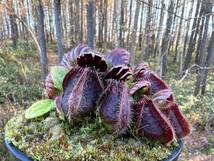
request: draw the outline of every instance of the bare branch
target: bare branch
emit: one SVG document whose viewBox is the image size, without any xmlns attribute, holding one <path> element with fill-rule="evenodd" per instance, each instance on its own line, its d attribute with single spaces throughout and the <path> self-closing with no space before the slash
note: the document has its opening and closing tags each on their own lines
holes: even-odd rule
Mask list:
<svg viewBox="0 0 214 161">
<path fill-rule="evenodd" d="M 189 72 L 190 72 L 192 68 L 196 67 L 201 70 L 209 70 L 214 69 L 214 66 L 210 67 L 204 67 L 198 65 L 198 64 L 194 64 L 191 66 L 183 72 L 181 72 L 185 74 L 183 76 L 179 81 L 179 83 L 183 81 L 189 74 Z"/>
<path fill-rule="evenodd" d="M 36 44 L 37 47 L 39 51 L 39 53 L 41 53 L 41 49 L 37 39 L 34 33 L 26 23 L 19 17 L 15 14 L 14 15 L 26 28 L 30 34 Z"/>
<path fill-rule="evenodd" d="M 23 19 L 19 17 L 16 13 L 12 13 L 15 17 L 15 18 L 21 22 L 26 28 L 30 34 L 36 44 L 37 47 L 39 51 L 40 54 L 41 52 L 41 48 L 35 35 L 33 31 L 25 22 L 26 21 L 21 20 Z M 10 10 L 9 5 L 8 7 L 6 3 L 4 3 L 5 8 L 8 10 Z"/>
</svg>

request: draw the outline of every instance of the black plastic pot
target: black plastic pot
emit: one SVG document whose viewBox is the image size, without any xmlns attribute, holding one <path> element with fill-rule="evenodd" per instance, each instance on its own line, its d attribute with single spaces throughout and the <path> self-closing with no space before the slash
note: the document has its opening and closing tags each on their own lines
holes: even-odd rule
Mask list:
<svg viewBox="0 0 214 161">
<path fill-rule="evenodd" d="M 4 138 L 4 142 L 6 147 L 11 155 L 13 156 L 14 160 L 19 161 L 33 161 L 32 159 L 27 156 L 13 145 L 14 144 L 10 143 Z M 183 148 L 183 141 L 181 140 L 177 143 L 179 143 L 179 146 L 172 150 L 172 151 L 171 155 L 167 158 L 162 161 L 176 161 L 181 153 Z"/>
</svg>

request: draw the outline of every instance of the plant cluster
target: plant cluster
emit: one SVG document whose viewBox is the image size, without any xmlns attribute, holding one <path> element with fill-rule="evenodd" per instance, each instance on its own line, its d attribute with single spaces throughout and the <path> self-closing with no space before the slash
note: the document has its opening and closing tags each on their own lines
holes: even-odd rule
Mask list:
<svg viewBox="0 0 214 161">
<path fill-rule="evenodd" d="M 84 45 L 79 45 L 66 54 L 64 56 L 62 61 L 59 66 L 52 67 L 50 73 L 47 77 L 45 85 L 45 88 L 50 99 L 43 100 L 36 103 L 26 110 L 25 117 L 29 119 L 43 115 L 51 110 L 56 106 L 56 110 L 59 117 L 67 120 L 70 124 L 74 125 L 87 119 L 93 117 L 96 112 L 99 114 L 104 124 L 111 128 L 113 133 L 121 133 L 128 130 L 133 132 L 140 136 L 144 136 L 151 139 L 160 141 L 166 144 L 171 143 L 175 138 L 179 139 L 188 135 L 191 131 L 191 127 L 187 120 L 175 102 L 174 104 L 173 94 L 169 86 L 153 72 L 149 70 L 145 63 L 143 62 L 132 68 L 129 63 L 130 53 L 124 49 L 120 48 L 115 49 L 108 53 L 105 58 L 97 54 L 97 52 Z"/>
</svg>

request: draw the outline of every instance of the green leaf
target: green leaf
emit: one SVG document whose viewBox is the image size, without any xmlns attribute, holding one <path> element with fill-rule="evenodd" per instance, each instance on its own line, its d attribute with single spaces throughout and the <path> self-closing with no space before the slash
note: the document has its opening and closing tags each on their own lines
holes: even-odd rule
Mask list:
<svg viewBox="0 0 214 161">
<path fill-rule="evenodd" d="M 149 90 L 145 87 L 143 87 L 141 88 L 135 92 L 132 96 L 134 100 L 136 100 L 148 91 Z"/>
<path fill-rule="evenodd" d="M 54 85 L 55 88 L 61 91 L 62 91 L 63 87 L 62 86 L 63 80 L 65 76 L 68 72 L 68 69 L 62 66 L 53 66 L 55 67 L 51 67 L 50 74 L 51 72 L 51 75 Z"/>
<path fill-rule="evenodd" d="M 55 100 L 47 99 L 43 100 L 38 101 L 30 106 L 25 112 L 25 117 L 26 119 L 30 119 L 34 118 L 39 117 L 49 112 L 56 107 L 55 102 Z"/>
</svg>

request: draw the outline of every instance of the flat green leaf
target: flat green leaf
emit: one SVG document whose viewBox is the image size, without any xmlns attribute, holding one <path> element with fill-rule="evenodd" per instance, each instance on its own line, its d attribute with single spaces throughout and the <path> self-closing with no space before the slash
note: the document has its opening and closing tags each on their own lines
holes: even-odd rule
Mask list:
<svg viewBox="0 0 214 161">
<path fill-rule="evenodd" d="M 55 67 L 51 67 L 50 74 L 51 72 L 51 75 L 54 85 L 55 88 L 61 91 L 62 91 L 63 87 L 62 86 L 63 80 L 65 76 L 68 72 L 68 69 L 62 66 L 53 66 Z"/>
<path fill-rule="evenodd" d="M 26 119 L 30 119 L 34 118 L 39 117 L 49 112 L 56 107 L 55 102 L 55 100 L 47 99 L 43 100 L 38 101 L 30 106 L 25 112 L 25 117 Z"/>
</svg>

